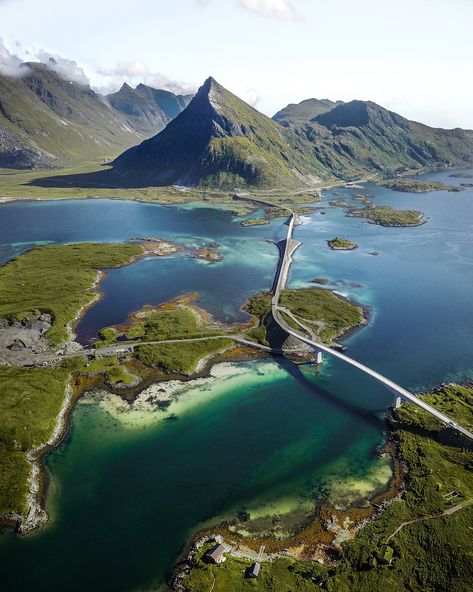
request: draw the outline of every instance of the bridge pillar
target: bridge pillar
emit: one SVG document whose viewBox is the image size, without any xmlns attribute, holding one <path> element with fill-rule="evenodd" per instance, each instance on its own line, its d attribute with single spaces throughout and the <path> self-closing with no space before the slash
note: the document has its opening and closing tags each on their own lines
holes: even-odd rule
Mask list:
<svg viewBox="0 0 473 592">
<path fill-rule="evenodd" d="M 321 364 L 323 361 L 323 355 L 321 351 L 317 350 L 316 349 L 314 353 L 315 355 L 315 363 L 317 364 Z"/>
<path fill-rule="evenodd" d="M 398 409 L 402 404 L 402 398 L 399 396 L 395 396 L 394 403 L 394 409 Z"/>
</svg>

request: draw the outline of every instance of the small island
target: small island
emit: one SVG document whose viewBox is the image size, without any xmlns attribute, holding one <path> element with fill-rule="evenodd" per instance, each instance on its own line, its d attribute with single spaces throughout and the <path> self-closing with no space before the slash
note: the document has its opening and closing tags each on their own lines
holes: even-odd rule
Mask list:
<svg viewBox="0 0 473 592">
<path fill-rule="evenodd" d="M 398 192 L 415 193 L 420 193 L 438 191 L 459 192 L 463 190 L 463 188 L 458 186 L 432 181 L 428 181 L 417 179 L 401 178 L 399 179 L 392 179 L 379 182 L 379 185 Z"/>
<path fill-rule="evenodd" d="M 192 252 L 192 256 L 197 259 L 201 259 L 210 263 L 215 263 L 219 262 L 223 260 L 223 256 L 216 248 L 212 248 L 209 246 L 205 246 L 207 247 L 202 247 Z"/>
<path fill-rule="evenodd" d="M 285 318 L 289 325 L 300 331 L 301 327 L 297 323 L 297 319 L 301 321 L 310 333 L 310 337 L 330 345 L 335 345 L 334 340 L 340 338 L 356 328 L 365 325 L 367 321 L 367 312 L 361 307 L 351 302 L 347 299 L 326 289 L 318 288 L 304 288 L 300 289 L 285 289 L 280 292 L 280 304 L 291 314 Z M 271 319 L 271 296 L 269 292 L 262 292 L 248 299 L 244 307 L 245 310 L 259 319 L 259 325 L 246 331 L 246 337 L 263 345 L 272 345 L 274 338 L 278 338 L 279 330 Z"/>
<path fill-rule="evenodd" d="M 249 226 L 262 225 L 269 224 L 273 219 L 280 218 L 289 218 L 290 212 L 287 208 L 283 207 L 273 206 L 265 209 L 264 213 L 264 217 L 260 218 L 250 218 L 242 221 L 241 224 L 243 226 Z M 292 211 L 299 216 L 308 215 L 314 211 L 314 209 L 310 207 L 300 207 L 293 207 Z"/>
<path fill-rule="evenodd" d="M 367 218 L 370 223 L 388 227 L 403 227 L 420 226 L 426 222 L 423 212 L 415 210 L 401 210 L 393 208 L 389 206 L 375 206 L 371 207 L 351 209 L 347 215 L 350 217 L 360 217 Z"/>
<path fill-rule="evenodd" d="M 339 237 L 335 238 L 327 241 L 327 243 L 332 250 L 353 250 L 358 248 L 357 244 L 345 238 Z"/>
<path fill-rule="evenodd" d="M 250 218 L 244 220 L 240 223 L 242 227 L 247 227 L 259 225 L 265 225 L 270 223 L 270 220 L 265 218 Z"/>
<path fill-rule="evenodd" d="M 174 243 L 167 241 L 154 237 L 138 237 L 133 241 L 139 242 L 146 254 L 151 254 L 162 257 L 171 255 L 178 252 L 182 251 L 182 247 Z"/>
</svg>

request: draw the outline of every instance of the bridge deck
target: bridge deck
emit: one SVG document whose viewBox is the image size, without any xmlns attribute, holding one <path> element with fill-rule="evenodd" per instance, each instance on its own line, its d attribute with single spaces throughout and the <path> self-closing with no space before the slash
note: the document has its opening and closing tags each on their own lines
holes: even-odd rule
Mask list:
<svg viewBox="0 0 473 592">
<path fill-rule="evenodd" d="M 292 256 L 294 252 L 301 243 L 293 239 L 293 231 L 296 217 L 292 210 L 288 223 L 288 230 L 281 260 L 278 266 L 274 283 L 272 302 L 272 314 L 274 319 L 284 331 L 317 350 L 345 362 L 367 374 L 385 386 L 395 395 L 416 405 L 429 413 L 445 424 L 467 437 L 473 440 L 473 433 L 468 430 L 444 414 L 440 412 L 415 395 L 374 370 L 342 353 L 311 339 L 295 330 L 288 325 L 280 313 L 284 309 L 279 306 L 280 292 L 286 286 L 289 270 L 292 263 Z M 308 335 L 312 333 L 307 329 Z M 305 326 L 299 323 L 301 327 Z"/>
</svg>

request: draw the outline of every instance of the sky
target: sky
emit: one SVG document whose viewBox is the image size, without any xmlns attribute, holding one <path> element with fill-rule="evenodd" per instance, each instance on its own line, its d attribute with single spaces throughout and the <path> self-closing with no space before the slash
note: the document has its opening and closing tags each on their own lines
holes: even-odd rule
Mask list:
<svg viewBox="0 0 473 592">
<path fill-rule="evenodd" d="M 354 99 L 372 100 L 409 118 L 439 127 L 461 127 L 473 129 L 473 0 L 202 0 L 32 0 L 0 0 L 0 71 L 16 73 L 20 61 L 27 60 L 49 62 L 62 76 L 81 81 L 89 81 L 94 89 L 103 92 L 116 91 L 124 81 L 134 85 L 141 82 L 176 92 L 193 92 L 210 74 L 224 86 L 269 116 L 286 105 L 313 97 L 348 101 Z"/>
</svg>

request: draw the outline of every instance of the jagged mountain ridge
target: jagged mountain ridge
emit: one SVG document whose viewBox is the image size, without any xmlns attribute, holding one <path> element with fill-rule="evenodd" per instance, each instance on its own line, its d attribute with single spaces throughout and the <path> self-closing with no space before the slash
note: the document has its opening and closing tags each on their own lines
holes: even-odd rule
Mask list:
<svg viewBox="0 0 473 592">
<path fill-rule="evenodd" d="M 125 82 L 119 91 L 105 96 L 113 108 L 124 115 L 128 124 L 134 129 L 150 136 L 160 131 L 183 110 L 187 107 L 193 95 L 178 95 L 166 90 L 156 89 L 143 84 L 138 84 L 134 90 Z"/>
<path fill-rule="evenodd" d="M 114 161 L 113 175 L 124 183 L 143 185 L 165 185 L 216 186 L 225 188 L 247 186 L 296 186 L 313 181 L 326 173 L 313 154 L 306 140 L 293 134 L 228 91 L 210 77 L 205 82 L 184 111 L 178 116 L 159 134 L 124 153 Z"/>
<path fill-rule="evenodd" d="M 25 76 L 17 78 L 0 75 L 0 166 L 23 168 L 46 166 L 66 166 L 72 163 L 95 160 L 110 160 L 127 148 L 156 132 L 151 118 L 147 129 L 142 119 L 137 126 L 123 113 L 112 106 L 108 99 L 94 92 L 89 86 L 65 80 L 45 64 L 35 63 L 25 63 Z M 185 108 L 185 100 L 179 97 L 176 101 L 175 111 Z M 170 119 L 172 108 L 166 112 L 166 118 Z M 167 102 L 173 99 L 166 95 Z"/>
</svg>

